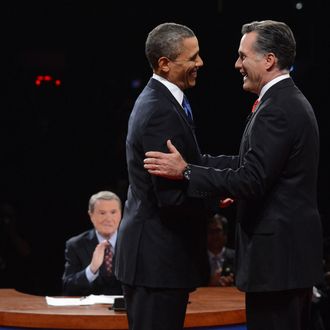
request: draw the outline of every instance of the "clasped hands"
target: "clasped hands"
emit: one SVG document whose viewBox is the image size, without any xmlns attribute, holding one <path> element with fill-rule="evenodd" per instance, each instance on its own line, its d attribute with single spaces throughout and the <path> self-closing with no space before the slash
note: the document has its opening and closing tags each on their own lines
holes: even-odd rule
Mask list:
<svg viewBox="0 0 330 330">
<path fill-rule="evenodd" d="M 93 256 L 90 265 L 90 269 L 94 275 L 98 271 L 102 264 L 103 263 L 105 250 L 109 245 L 109 242 L 106 240 L 104 240 L 97 245 L 93 253 Z"/>
<path fill-rule="evenodd" d="M 223 287 L 232 286 L 234 285 L 234 276 L 232 273 L 228 275 L 223 276 L 220 272 L 217 272 L 215 275 L 211 276 L 210 283 L 209 281 L 209 286 L 219 286 Z"/>
</svg>

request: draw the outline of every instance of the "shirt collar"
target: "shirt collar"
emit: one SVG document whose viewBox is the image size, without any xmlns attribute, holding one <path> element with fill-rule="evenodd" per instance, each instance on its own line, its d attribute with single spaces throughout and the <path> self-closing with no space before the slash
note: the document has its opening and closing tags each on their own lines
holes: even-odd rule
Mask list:
<svg viewBox="0 0 330 330">
<path fill-rule="evenodd" d="M 285 79 L 290 78 L 290 74 L 288 73 L 281 75 L 273 79 L 263 86 L 259 95 L 258 100 L 262 100 L 261 99 L 268 89 L 280 81 Z"/>
<path fill-rule="evenodd" d="M 180 104 L 182 104 L 183 98 L 184 95 L 182 90 L 176 85 L 162 77 L 154 73 L 153 74 L 152 79 L 153 77 L 156 81 L 157 80 L 167 87 L 168 89 L 178 102 Z"/>
<path fill-rule="evenodd" d="M 108 241 L 112 246 L 113 247 L 115 246 L 117 237 L 117 231 L 115 231 Z M 105 240 L 108 240 L 105 238 L 99 233 L 95 230 L 98 241 L 100 243 Z"/>
<path fill-rule="evenodd" d="M 213 254 L 212 252 L 208 250 L 208 254 L 211 259 L 214 257 L 217 257 L 221 259 L 223 257 L 226 247 L 224 246 L 221 251 L 221 252 L 217 254 Z"/>
</svg>

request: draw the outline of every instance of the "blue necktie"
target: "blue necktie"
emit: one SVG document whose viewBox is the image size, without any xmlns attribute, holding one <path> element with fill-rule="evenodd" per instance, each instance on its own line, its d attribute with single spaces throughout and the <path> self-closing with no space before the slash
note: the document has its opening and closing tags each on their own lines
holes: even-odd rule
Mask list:
<svg viewBox="0 0 330 330">
<path fill-rule="evenodd" d="M 192 111 L 188 100 L 186 96 L 184 95 L 182 103 L 182 106 L 187 116 L 190 121 L 193 121 Z"/>
</svg>

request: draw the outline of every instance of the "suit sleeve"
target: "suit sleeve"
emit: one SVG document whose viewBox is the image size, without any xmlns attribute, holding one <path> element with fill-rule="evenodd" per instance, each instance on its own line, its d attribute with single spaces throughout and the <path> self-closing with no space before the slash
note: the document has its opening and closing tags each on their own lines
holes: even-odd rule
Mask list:
<svg viewBox="0 0 330 330">
<path fill-rule="evenodd" d="M 292 138 L 289 127 L 289 123 L 285 115 L 280 108 L 274 106 L 270 106 L 259 112 L 250 126 L 246 130 L 241 142 L 239 165 L 237 168 L 216 168 L 205 166 L 198 166 L 192 165 L 192 169 L 191 178 L 188 189 L 189 195 L 196 197 L 206 197 L 216 195 L 222 197 L 228 196 L 238 199 L 257 199 L 263 196 L 267 190 L 271 187 L 288 159 L 292 142 Z"/>
<path fill-rule="evenodd" d="M 238 167 L 239 163 L 239 157 L 237 156 L 231 156 L 225 155 L 213 156 L 206 154 L 202 156 L 202 162 L 201 166 L 208 167 L 213 167 L 219 169 L 223 169 L 230 168 L 235 169 Z"/>
<path fill-rule="evenodd" d="M 90 288 L 90 284 L 86 276 L 85 272 L 85 268 L 80 259 L 73 244 L 67 241 L 65 249 L 65 261 L 66 259 L 64 273 L 62 278 L 63 290 L 63 295 L 78 295 L 78 296 L 87 294 Z"/>
<path fill-rule="evenodd" d="M 165 152 L 169 152 L 165 142 L 170 139 L 186 160 L 201 164 L 201 157 L 193 131 L 180 115 L 174 106 L 170 107 L 165 105 L 159 108 L 148 120 L 143 137 L 143 144 L 144 152 L 152 150 Z M 187 184 L 182 180 L 175 181 L 150 175 L 151 185 L 157 199 L 158 207 L 177 206 L 182 205 L 188 201 L 186 192 Z"/>
</svg>

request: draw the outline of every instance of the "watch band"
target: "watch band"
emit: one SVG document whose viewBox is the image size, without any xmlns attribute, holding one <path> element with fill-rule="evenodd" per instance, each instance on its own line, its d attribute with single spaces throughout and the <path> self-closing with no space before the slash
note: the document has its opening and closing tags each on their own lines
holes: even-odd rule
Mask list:
<svg viewBox="0 0 330 330">
<path fill-rule="evenodd" d="M 191 170 L 191 168 L 189 164 L 187 164 L 187 165 L 183 171 L 182 174 L 183 174 L 183 178 L 188 181 L 190 180 Z"/>
</svg>

